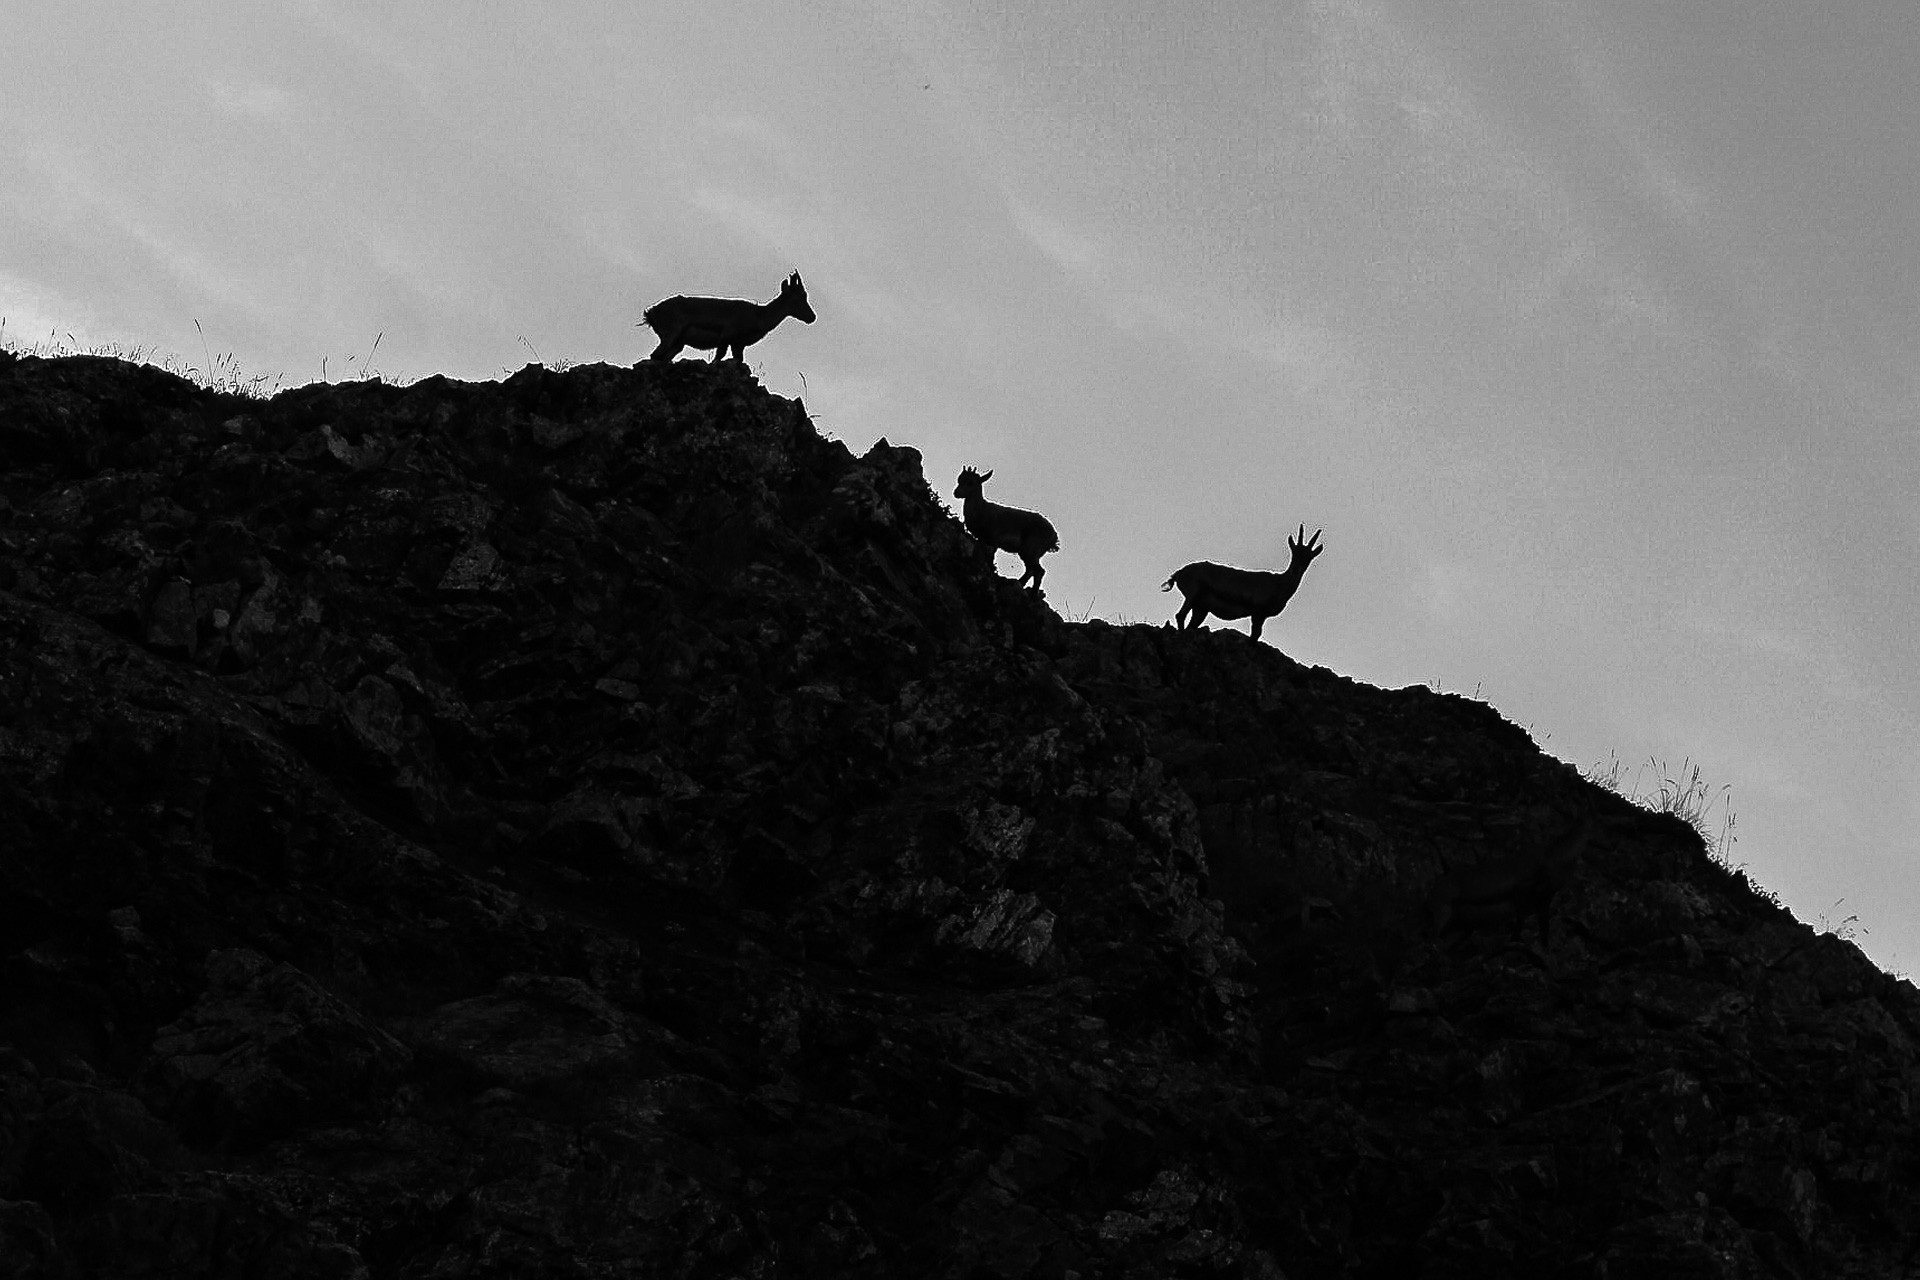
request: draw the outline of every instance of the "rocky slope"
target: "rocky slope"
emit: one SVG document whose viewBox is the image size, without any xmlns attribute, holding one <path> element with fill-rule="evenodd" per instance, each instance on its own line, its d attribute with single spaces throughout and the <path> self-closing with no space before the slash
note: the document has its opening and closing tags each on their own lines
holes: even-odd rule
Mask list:
<svg viewBox="0 0 1920 1280">
<path fill-rule="evenodd" d="M 1243 634 L 1068 623 L 994 573 L 928 489 L 915 451 L 882 443 L 856 458 L 734 364 L 528 369 L 500 384 L 319 385 L 249 402 L 110 359 L 0 360 L 0 1272 L 11 1276 L 748 1277 L 1885 1276 L 1919 1272 L 1914 1105 L 1920 998 L 1839 939 L 1816 935 L 1708 857 L 1689 829 L 1597 791 L 1482 704 L 1305 668 Z M 1531 847 L 1583 808 L 1601 819 L 1546 945 L 1497 930 L 1436 947 L 1422 905 L 1444 871 Z"/>
</svg>

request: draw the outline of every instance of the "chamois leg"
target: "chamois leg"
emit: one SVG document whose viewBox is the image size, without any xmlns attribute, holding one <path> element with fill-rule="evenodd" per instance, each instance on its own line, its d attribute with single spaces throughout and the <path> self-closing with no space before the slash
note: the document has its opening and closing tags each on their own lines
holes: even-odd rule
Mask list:
<svg viewBox="0 0 1920 1280">
<path fill-rule="evenodd" d="M 1253 614 L 1251 621 L 1251 638 L 1257 642 L 1260 638 L 1262 629 L 1267 617 L 1259 614 Z"/>
<path fill-rule="evenodd" d="M 1189 599 L 1176 616 L 1176 630 L 1198 629 L 1209 615 L 1210 611 Z"/>
<path fill-rule="evenodd" d="M 659 345 L 648 359 L 655 361 L 664 362 L 670 361 L 684 349 L 685 343 L 676 337 L 663 337 Z"/>
<path fill-rule="evenodd" d="M 711 362 L 715 364 L 721 363 L 726 355 L 728 347 L 724 341 L 715 347 L 713 358 Z"/>
<path fill-rule="evenodd" d="M 1044 575 L 1044 570 L 1040 563 L 1038 556 L 1029 557 L 1023 554 L 1022 559 L 1026 567 L 1026 571 L 1017 585 L 1024 587 L 1030 578 L 1035 591 L 1039 589 L 1041 580 Z"/>
</svg>

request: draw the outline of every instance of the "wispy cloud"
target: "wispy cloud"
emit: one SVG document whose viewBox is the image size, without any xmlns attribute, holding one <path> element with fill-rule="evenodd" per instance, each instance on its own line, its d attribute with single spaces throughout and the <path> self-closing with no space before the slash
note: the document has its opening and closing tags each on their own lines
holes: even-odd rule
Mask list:
<svg viewBox="0 0 1920 1280">
<path fill-rule="evenodd" d="M 1346 417 L 1371 404 L 1380 408 L 1384 394 L 1368 382 L 1363 362 L 1350 341 L 1328 329 L 1301 321 L 1282 318 L 1255 334 L 1252 341 L 1242 344 L 1242 350 L 1281 373 L 1299 396 Z"/>
<path fill-rule="evenodd" d="M 202 81 L 201 88 L 204 95 L 217 112 L 229 117 L 280 120 L 288 116 L 294 103 L 293 94 L 281 87 L 258 82 L 250 82 L 208 77 Z"/>
<path fill-rule="evenodd" d="M 1571 191 L 1560 159 L 1524 142 L 1518 131 L 1403 29 L 1387 7 L 1367 0 L 1316 0 L 1314 70 L 1298 114 L 1324 137 L 1321 145 L 1385 148 L 1384 159 L 1409 166 L 1401 179 L 1419 183 L 1438 210 L 1455 209 L 1454 219 L 1508 241 L 1489 265 L 1501 281 L 1499 294 L 1514 325 L 1532 325 L 1552 309 L 1568 303 L 1601 310 L 1611 323 L 1638 330 L 1671 330 L 1675 324 L 1674 306 L 1644 255 L 1597 226 Z M 1690 209 L 1700 199 L 1677 176 L 1648 162 L 1644 166 L 1649 181 L 1658 180 L 1672 210 Z"/>
<path fill-rule="evenodd" d="M 948 343 L 964 347 L 976 330 L 993 330 L 992 316 L 972 316 L 967 297 L 934 297 L 902 274 L 904 265 L 919 263 L 924 246 L 862 205 L 860 188 L 835 179 L 837 158 L 811 135 L 762 116 L 734 114 L 703 120 L 666 164 L 661 190 L 680 198 L 758 261 L 777 271 L 800 270 L 806 277 L 817 309 L 828 298 L 839 325 L 852 322 L 864 331 L 923 334 L 945 329 Z M 771 289 L 778 282 L 770 277 L 750 287 Z M 716 247 L 708 235 L 700 253 L 711 254 Z"/>
<path fill-rule="evenodd" d="M 1818 690 L 1825 700 L 1858 708 L 1876 705 L 1881 701 L 1844 652 L 1845 643 L 1837 627 L 1823 627 L 1824 634 L 1721 614 L 1695 602 L 1680 608 L 1675 622 L 1683 632 L 1761 660 L 1765 665 L 1784 670 L 1786 681 Z"/>
<path fill-rule="evenodd" d="M 1421 576 L 1414 586 L 1413 594 L 1416 607 L 1433 621 L 1443 624 L 1453 624 L 1475 612 L 1472 600 L 1480 585 L 1479 575 L 1467 565 L 1457 562 L 1430 560 L 1422 566 Z"/>
<path fill-rule="evenodd" d="M 788 260 L 804 257 L 848 234 L 845 226 L 854 219 L 815 178 L 801 138 L 766 117 L 734 114 L 701 121 L 696 145 L 689 145 L 675 156 L 675 173 L 668 189 L 679 188 L 695 208 L 748 242 Z"/>
<path fill-rule="evenodd" d="M 112 180 L 82 151 L 52 139 L 40 139 L 15 151 L 15 160 L 41 182 L 47 202 L 40 216 L 62 219 L 86 218 L 92 229 L 88 235 L 97 253 L 104 229 L 131 243 L 140 255 L 194 295 L 210 299 L 259 319 L 266 314 L 255 289 L 232 272 L 219 257 L 194 247 L 191 231 L 174 231 L 149 216 L 135 193 Z"/>
<path fill-rule="evenodd" d="M 382 10 L 350 13 L 333 4 L 311 2 L 306 5 L 313 27 L 350 51 L 359 65 L 350 68 L 355 74 L 363 68 L 375 68 L 403 87 L 417 109 L 445 121 L 458 116 L 442 65 L 447 53 L 413 39 Z"/>
<path fill-rule="evenodd" d="M 1546 7 L 1591 126 L 1626 162 L 1628 184 L 1642 211 L 1688 246 L 1694 263 L 1707 274 L 1689 292 L 1698 303 L 1711 298 L 1728 299 L 1732 305 L 1720 325 L 1732 325 L 1729 336 L 1745 346 L 1752 363 L 1788 387 L 1806 386 L 1810 373 L 1794 348 L 1795 317 L 1791 294 L 1771 256 L 1759 250 L 1739 224 L 1730 206 L 1703 177 L 1689 171 L 1665 139 L 1658 117 L 1623 87 L 1623 78 L 1600 38 L 1588 29 L 1573 6 L 1555 1 Z"/>
<path fill-rule="evenodd" d="M 1097 278 L 1111 251 L 1099 238 L 1085 230 L 1014 199 L 1009 205 L 1014 224 L 1027 241 L 1069 275 L 1084 280 Z"/>
<path fill-rule="evenodd" d="M 1381 400 L 1382 391 L 1371 384 L 1353 341 L 1329 327 L 1287 312 L 1287 300 L 1266 298 L 1257 304 L 1232 298 L 1203 280 L 1170 278 L 1149 255 L 1112 236 L 1010 196 L 1007 203 L 1013 224 L 1021 236 L 1092 299 L 1106 321 L 1122 332 L 1150 333 L 1157 347 L 1182 351 L 1192 360 L 1218 360 L 1223 353 L 1250 360 L 1279 375 L 1292 394 L 1331 413 L 1344 415 Z"/>
<path fill-rule="evenodd" d="M 1590 123 L 1628 159 L 1634 187 L 1657 217 L 1674 227 L 1692 232 L 1701 231 L 1712 215 L 1712 196 L 1703 185 L 1686 174 L 1658 140 L 1647 115 L 1633 108 L 1620 84 L 1620 77 L 1594 37 L 1583 30 L 1573 10 L 1565 3 L 1548 3 L 1545 11 L 1558 33 L 1576 87 Z"/>
<path fill-rule="evenodd" d="M 0 271 L 0 318 L 5 320 L 4 339 L 9 343 L 31 344 L 46 338 L 64 324 L 70 327 L 78 324 L 78 309 L 73 303 L 49 293 L 33 283 L 11 274 Z"/>
</svg>

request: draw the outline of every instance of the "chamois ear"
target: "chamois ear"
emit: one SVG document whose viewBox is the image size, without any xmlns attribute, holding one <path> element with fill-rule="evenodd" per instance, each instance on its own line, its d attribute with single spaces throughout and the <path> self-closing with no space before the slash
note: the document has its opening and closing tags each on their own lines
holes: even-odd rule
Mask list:
<svg viewBox="0 0 1920 1280">
<path fill-rule="evenodd" d="M 984 483 L 992 478 L 993 472 L 990 470 L 979 476 L 980 482 Z"/>
</svg>

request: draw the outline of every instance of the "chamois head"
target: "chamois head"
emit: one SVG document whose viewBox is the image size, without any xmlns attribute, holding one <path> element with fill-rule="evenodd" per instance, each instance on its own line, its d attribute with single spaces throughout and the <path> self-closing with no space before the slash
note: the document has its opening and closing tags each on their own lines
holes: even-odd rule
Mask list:
<svg viewBox="0 0 1920 1280">
<path fill-rule="evenodd" d="M 969 496 L 969 492 L 976 496 L 981 494 L 983 485 L 994 473 L 990 470 L 983 474 L 968 466 L 959 475 L 956 489 L 954 493 L 954 497 L 964 499 Z"/>
<path fill-rule="evenodd" d="M 815 313 L 809 304 L 799 272 L 795 271 L 783 283 L 781 287 L 778 302 L 787 313 L 803 322 L 811 324 L 816 320 Z"/>
<path fill-rule="evenodd" d="M 1317 543 L 1323 530 L 1317 530 L 1311 539 L 1306 538 L 1304 532 L 1304 524 L 1300 524 L 1297 536 L 1288 537 L 1288 546 L 1292 556 L 1289 571 L 1303 573 L 1311 563 L 1325 548 Z"/>
</svg>

